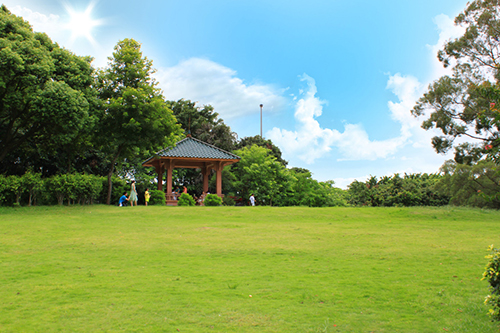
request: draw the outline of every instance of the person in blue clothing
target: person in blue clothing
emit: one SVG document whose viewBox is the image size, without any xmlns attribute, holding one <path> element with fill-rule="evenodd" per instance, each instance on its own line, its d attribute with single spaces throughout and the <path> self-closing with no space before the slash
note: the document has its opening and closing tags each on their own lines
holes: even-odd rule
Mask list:
<svg viewBox="0 0 500 333">
<path fill-rule="evenodd" d="M 129 198 L 127 198 L 127 192 L 124 192 L 122 196 L 120 197 L 119 202 L 119 206 L 122 207 L 126 206 L 125 203 L 125 201 L 129 201 Z"/>
</svg>

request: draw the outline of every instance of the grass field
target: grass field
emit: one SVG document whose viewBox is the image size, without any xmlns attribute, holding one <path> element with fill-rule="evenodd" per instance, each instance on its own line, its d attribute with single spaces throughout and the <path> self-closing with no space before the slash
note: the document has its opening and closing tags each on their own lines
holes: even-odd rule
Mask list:
<svg viewBox="0 0 500 333">
<path fill-rule="evenodd" d="M 490 321 L 483 301 L 488 292 L 488 284 L 481 280 L 488 244 L 500 244 L 500 212 L 474 209 L 450 208 L 342 208 L 200 207 L 134 207 L 79 206 L 67 207 L 0 208 L 0 332 L 387 332 L 499 332 L 499 325 Z"/>
</svg>

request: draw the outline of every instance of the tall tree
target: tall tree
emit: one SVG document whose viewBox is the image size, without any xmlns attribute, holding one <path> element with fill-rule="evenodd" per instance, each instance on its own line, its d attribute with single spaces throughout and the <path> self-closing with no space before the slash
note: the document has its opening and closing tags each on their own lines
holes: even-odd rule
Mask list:
<svg viewBox="0 0 500 333">
<path fill-rule="evenodd" d="M 279 147 L 278 147 L 269 139 L 265 139 L 260 136 L 261 135 L 257 135 L 252 137 L 245 137 L 240 140 L 236 145 L 236 149 L 241 149 L 245 147 L 250 147 L 254 145 L 268 149 L 269 153 L 276 158 L 276 160 L 284 166 L 287 166 L 288 162 L 282 158 L 282 153 Z"/>
<path fill-rule="evenodd" d="M 288 195 L 291 190 L 291 183 L 292 177 L 289 171 L 270 154 L 268 149 L 255 145 L 251 145 L 235 151 L 235 153 L 242 158 L 237 164 L 238 168 L 230 168 L 236 179 L 233 184 L 234 188 L 237 189 L 238 195 L 247 200 L 253 192 L 256 199 L 260 204 L 281 205 L 284 201 L 283 199 Z"/>
<path fill-rule="evenodd" d="M 20 151 L 26 148 L 45 153 L 57 147 L 66 146 L 66 150 L 72 152 L 77 151 L 77 144 L 82 142 L 82 134 L 93 122 L 91 114 L 95 100 L 95 94 L 93 88 L 93 70 L 90 57 L 79 57 L 53 43 L 46 34 L 34 32 L 28 22 L 10 13 L 3 4 L 0 9 L 0 164 L 10 153 L 11 159 L 21 163 L 25 163 L 18 157 L 27 155 Z"/>
<path fill-rule="evenodd" d="M 223 119 L 219 118 L 217 113 L 211 105 L 205 105 L 202 107 L 197 107 L 195 102 L 188 100 L 181 99 L 176 102 L 171 101 L 167 101 L 168 108 L 171 108 L 176 118 L 186 134 L 189 132 L 193 137 L 227 151 L 232 151 L 235 147 L 237 136 L 236 132 L 232 132 L 230 127 L 224 123 Z"/>
<path fill-rule="evenodd" d="M 453 72 L 452 76 L 444 76 L 439 79 L 429 86 L 428 92 L 420 99 L 412 111 L 413 115 L 418 116 L 425 115 L 426 111 L 431 111 L 421 126 L 425 129 L 437 128 L 444 134 L 432 138 L 432 144 L 438 153 L 443 153 L 454 147 L 456 161 L 460 163 L 471 163 L 478 160 L 493 147 L 498 147 L 500 134 L 499 129 L 498 112 L 492 109 L 500 100 L 500 0 L 475 0 L 470 2 L 465 10 L 455 18 L 455 24 L 466 28 L 464 35 L 447 43 L 444 48 L 438 53 L 438 57 L 445 67 L 452 66 Z M 468 142 L 460 144 L 455 143 L 456 138 L 465 138 Z"/>
<path fill-rule="evenodd" d="M 131 160 L 138 157 L 145 158 L 169 144 L 174 144 L 181 133 L 180 128 L 172 112 L 165 103 L 160 89 L 156 87 L 157 83 L 152 76 L 154 72 L 152 61 L 143 56 L 138 42 L 132 39 L 124 39 L 115 46 L 113 56 L 109 58 L 108 67 L 99 73 L 99 97 L 102 102 L 102 115 L 99 127 L 103 150 L 108 153 L 111 162 L 108 174 L 108 192 L 107 203 L 110 204 L 112 187 L 112 178 L 116 165 L 127 158 Z"/>
</svg>

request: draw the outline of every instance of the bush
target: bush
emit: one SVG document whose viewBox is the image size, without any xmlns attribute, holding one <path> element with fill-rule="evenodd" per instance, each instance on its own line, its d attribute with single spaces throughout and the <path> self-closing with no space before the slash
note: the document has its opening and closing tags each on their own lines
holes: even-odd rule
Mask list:
<svg viewBox="0 0 500 333">
<path fill-rule="evenodd" d="M 204 201 L 204 205 L 207 206 L 221 206 L 222 204 L 222 200 L 218 195 L 214 194 L 207 194 Z"/>
<path fill-rule="evenodd" d="M 491 254 L 485 257 L 490 260 L 489 261 L 485 268 L 482 280 L 487 279 L 490 285 L 490 290 L 491 294 L 487 296 L 484 303 L 493 307 L 489 309 L 489 314 L 493 321 L 500 321 L 500 249 L 495 249 L 492 244 L 488 249 Z"/>
<path fill-rule="evenodd" d="M 195 206 L 196 203 L 192 196 L 187 193 L 182 193 L 178 201 L 178 206 Z"/>
<path fill-rule="evenodd" d="M 130 193 L 130 187 L 125 180 L 117 176 L 113 175 L 112 180 L 112 186 L 111 205 L 119 203 L 119 199 L 122 195 L 126 190 L 129 195 Z M 102 177 L 102 182 L 103 186 L 99 198 L 99 202 L 104 204 L 107 202 L 108 188 L 108 181 L 107 177 Z"/>
<path fill-rule="evenodd" d="M 223 205 L 226 206 L 235 206 L 236 202 L 235 201 L 232 197 L 226 195 L 223 200 Z"/>
<path fill-rule="evenodd" d="M 150 198 L 149 205 L 162 205 L 162 206 L 166 204 L 165 195 L 166 194 L 162 191 L 158 190 L 151 190 L 150 193 Z"/>
</svg>

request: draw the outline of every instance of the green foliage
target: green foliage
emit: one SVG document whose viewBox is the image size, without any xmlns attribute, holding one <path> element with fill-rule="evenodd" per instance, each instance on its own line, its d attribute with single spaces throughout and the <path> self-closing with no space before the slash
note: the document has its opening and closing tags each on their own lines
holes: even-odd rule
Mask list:
<svg viewBox="0 0 500 333">
<path fill-rule="evenodd" d="M 24 189 L 22 185 L 21 178 L 17 176 L 12 175 L 7 177 L 6 178 L 6 191 L 9 192 L 15 196 L 15 200 L 14 205 L 19 206 L 20 204 L 20 198 L 22 194 L 24 191 Z"/>
<path fill-rule="evenodd" d="M 498 170 L 498 166 L 491 160 L 483 160 L 473 165 L 459 164 L 453 161 L 447 161 L 441 168 L 443 176 L 436 185 L 436 191 L 451 198 L 449 203 L 459 206 L 467 206 L 484 207 L 500 209 L 500 174 Z"/>
<path fill-rule="evenodd" d="M 124 179 L 115 175 L 112 178 L 112 188 L 111 203 L 118 203 L 119 199 L 125 191 L 130 194 L 130 186 L 125 179 Z M 103 184 L 103 190 L 99 196 L 99 203 L 106 203 L 108 194 L 108 181 L 107 177 L 102 177 L 101 180 Z"/>
<path fill-rule="evenodd" d="M 373 176 L 365 182 L 355 181 L 349 185 L 349 202 L 354 205 L 361 206 L 439 206 L 448 204 L 450 196 L 437 189 L 437 182 L 443 177 L 436 174 L 425 174 L 405 174 L 403 178 L 397 173 L 391 177 L 386 176 L 379 179 Z"/>
<path fill-rule="evenodd" d="M 442 136 L 436 136 L 431 140 L 436 152 L 443 153 L 455 146 L 455 162 L 463 164 L 470 164 L 477 161 L 485 154 L 491 152 L 492 147 L 498 153 L 500 133 L 500 121 L 498 111 L 492 108 L 500 102 L 499 84 L 500 72 L 499 52 L 500 42 L 500 7 L 497 0 L 474 0 L 467 4 L 467 8 L 455 18 L 455 24 L 465 27 L 466 31 L 461 37 L 448 42 L 438 54 L 439 59 L 445 67 L 453 65 L 453 76 L 444 76 L 429 86 L 429 90 L 419 100 L 412 112 L 416 116 L 423 116 L 427 110 L 431 110 L 428 118 L 423 121 L 422 128 L 427 129 L 436 128 L 442 132 Z M 455 144 L 456 138 L 462 138 L 472 142 Z"/>
<path fill-rule="evenodd" d="M 247 201 L 251 194 L 254 194 L 256 201 L 264 205 L 273 205 L 281 206 L 286 204 L 285 198 L 289 190 L 291 190 L 291 185 L 290 181 L 292 177 L 283 164 L 279 163 L 273 155 L 269 154 L 269 150 L 265 148 L 254 145 L 234 152 L 242 158 L 234 169 L 235 180 L 233 185 L 236 190 L 238 195 L 242 197 Z"/>
<path fill-rule="evenodd" d="M 24 173 L 35 160 L 61 155 L 68 164 L 89 138 L 88 128 L 93 126 L 95 119 L 92 115 L 90 106 L 95 104 L 95 93 L 93 93 L 93 69 L 90 65 L 91 58 L 79 57 L 53 43 L 46 34 L 34 32 L 28 22 L 12 14 L 2 5 L 0 9 L 0 61 L 2 70 L 0 72 L 0 169 L 6 170 L 12 167 L 13 160 L 21 169 L 19 174 Z M 56 147 L 61 149 L 56 152 Z"/>
<path fill-rule="evenodd" d="M 222 204 L 222 200 L 218 195 L 214 194 L 207 194 L 204 201 L 204 205 L 207 206 L 221 206 Z"/>
<path fill-rule="evenodd" d="M 93 204 L 94 200 L 98 198 L 103 188 L 103 181 L 102 177 L 91 175 L 68 174 L 54 176 L 47 179 L 46 184 L 48 191 L 53 197 L 57 198 L 57 204 L 62 205 L 66 199 L 68 205 L 77 203 L 82 204 Z"/>
<path fill-rule="evenodd" d="M 328 207 L 337 206 L 347 206 L 346 191 L 334 187 L 334 181 L 320 182 L 313 179 L 310 171 L 302 168 L 291 168 L 289 171 L 291 177 L 290 181 L 291 185 L 291 190 L 287 192 L 287 195 L 285 199 L 285 205 L 290 206 Z"/>
<path fill-rule="evenodd" d="M 66 201 L 68 205 L 72 203 L 87 204 L 93 204 L 94 200 L 98 199 L 102 192 L 103 186 L 103 178 L 95 175 L 67 174 L 53 176 L 42 180 L 40 174 L 29 172 L 22 176 L 0 176 L 0 189 L 3 189 L 2 194 L 3 200 L 0 200 L 0 205 L 14 205 L 19 206 L 27 203 L 30 207 L 39 197 L 44 204 L 51 204 L 56 200 L 58 204 L 62 205 Z"/>
<path fill-rule="evenodd" d="M 167 108 L 160 89 L 156 87 L 157 83 L 153 77 L 154 70 L 151 61 L 142 55 L 140 44 L 132 39 L 124 39 L 116 45 L 108 67 L 99 73 L 99 97 L 102 102 L 103 113 L 99 122 L 99 133 L 103 150 L 107 153 L 111 161 L 108 177 L 108 194 L 107 203 L 110 203 L 112 186 L 111 179 L 116 164 L 125 159 L 142 158 L 149 157 L 161 148 L 175 143 L 180 133 L 180 128 L 171 110 Z"/>
<path fill-rule="evenodd" d="M 492 320 L 500 321 L 500 249 L 494 248 L 492 244 L 487 250 L 491 253 L 485 257 L 490 260 L 486 265 L 482 280 L 487 280 L 490 285 L 490 292 L 491 294 L 487 296 L 484 303 L 487 305 L 491 306 L 488 313 L 491 316 Z"/>
<path fill-rule="evenodd" d="M 34 201 L 36 201 L 36 197 L 38 193 L 39 194 L 42 189 L 43 182 L 40 173 L 35 173 L 30 170 L 29 171 L 25 173 L 26 174 L 22 176 L 21 181 L 23 187 L 29 194 L 28 202 L 28 206 L 31 206 Z"/>
<path fill-rule="evenodd" d="M 197 107 L 195 102 L 188 100 L 181 99 L 176 102 L 172 101 L 167 101 L 167 106 L 171 109 L 182 128 L 187 135 L 188 131 L 193 137 L 227 151 L 231 151 L 234 149 L 237 136 L 224 122 L 221 118 L 218 118 L 218 114 L 211 105 L 206 105 L 202 107 Z"/>
<path fill-rule="evenodd" d="M 277 161 L 287 167 L 288 162 L 282 158 L 282 153 L 280 149 L 269 139 L 265 139 L 260 136 L 261 135 L 257 135 L 252 137 L 245 137 L 240 140 L 236 145 L 236 149 L 240 149 L 254 145 L 268 149 L 269 153 L 275 157 Z"/>
<path fill-rule="evenodd" d="M 165 193 L 163 191 L 157 190 L 151 190 L 150 193 L 151 196 L 150 197 L 149 205 L 157 205 L 164 206 L 166 203 L 165 197 Z"/>
<path fill-rule="evenodd" d="M 187 193 L 182 193 L 178 200 L 178 206 L 195 206 L 196 203 L 192 196 Z"/>
<path fill-rule="evenodd" d="M 231 196 L 227 195 L 225 196 L 224 196 L 222 204 L 225 206 L 235 206 L 236 202 L 235 201 Z"/>
</svg>

